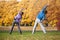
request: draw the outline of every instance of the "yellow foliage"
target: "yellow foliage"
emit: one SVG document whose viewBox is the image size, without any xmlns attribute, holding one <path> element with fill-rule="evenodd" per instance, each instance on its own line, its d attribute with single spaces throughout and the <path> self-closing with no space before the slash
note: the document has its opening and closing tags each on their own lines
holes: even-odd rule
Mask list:
<svg viewBox="0 0 60 40">
<path fill-rule="evenodd" d="M 13 1 L 11 0 L 11 2 L 2 1 L 0 2 L 0 15 L 2 17 L 2 19 L 0 19 L 0 25 L 2 25 L 2 21 L 3 21 L 4 24 L 6 26 L 6 25 L 11 25 L 15 15 L 17 15 L 18 12 L 21 8 L 25 8 L 25 10 L 23 11 L 25 13 L 23 14 L 21 23 L 26 24 L 28 23 L 28 24 L 31 22 L 32 22 L 32 25 L 34 25 L 34 21 L 36 19 L 36 17 L 37 16 L 39 11 L 43 8 L 44 5 L 48 3 L 48 0 L 39 0 L 36 2 L 36 0 L 23 0 L 21 2 L 16 2 L 16 0 L 14 0 Z M 60 12 L 60 0 L 53 0 L 53 1 L 51 1 L 49 0 L 50 6 L 47 8 L 47 14 L 46 16 L 49 22 L 49 24 L 52 24 L 53 23 L 54 25 L 53 26 L 55 26 L 57 21 L 58 21 L 56 17 L 59 17 L 59 16 L 57 16 L 57 13 L 59 13 Z M 3 19 L 3 20 L 2 20 Z"/>
<path fill-rule="evenodd" d="M 53 24 L 52 27 L 55 27 L 56 25 L 57 24 Z"/>
</svg>

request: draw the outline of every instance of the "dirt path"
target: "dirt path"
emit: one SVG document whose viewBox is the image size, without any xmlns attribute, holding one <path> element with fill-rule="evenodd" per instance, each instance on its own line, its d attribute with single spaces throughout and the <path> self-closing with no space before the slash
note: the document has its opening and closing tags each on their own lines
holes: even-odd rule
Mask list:
<svg viewBox="0 0 60 40">
<path fill-rule="evenodd" d="M 30 31 L 34 28 L 31 26 L 21 26 L 21 28 L 20 26 L 21 30 L 28 31 Z M 11 26 L 6 27 L 4 26 L 1 27 L 0 25 L 0 30 L 4 31 L 5 30 L 10 30 L 11 28 Z M 58 29 L 55 27 L 45 27 L 47 31 L 51 31 L 56 30 Z M 39 27 L 36 28 L 37 32 L 38 31 L 42 29 Z M 17 25 L 16 27 L 15 25 L 14 30 L 18 30 Z"/>
</svg>

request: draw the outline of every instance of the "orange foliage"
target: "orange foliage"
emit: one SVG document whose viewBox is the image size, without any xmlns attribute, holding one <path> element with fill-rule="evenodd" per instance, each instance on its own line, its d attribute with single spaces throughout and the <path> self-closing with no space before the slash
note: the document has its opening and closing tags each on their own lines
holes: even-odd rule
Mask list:
<svg viewBox="0 0 60 40">
<path fill-rule="evenodd" d="M 21 2 L 11 1 L 11 2 L 2 1 L 0 2 L 0 25 L 3 25 L 4 24 L 6 27 L 7 25 L 12 25 L 12 21 L 13 21 L 14 17 L 18 13 L 18 10 L 20 10 L 21 8 L 25 8 L 25 10 L 23 11 L 24 12 L 24 15 L 22 16 L 22 21 L 21 21 L 21 24 L 30 24 L 33 25 L 36 18 L 36 17 L 39 11 L 41 10 L 45 4 L 48 3 L 48 0 L 39 0 L 36 2 L 36 0 L 23 0 Z M 49 22 L 49 24 L 51 24 L 52 26 L 55 26 L 57 21 L 58 22 L 57 17 L 59 17 L 59 16 L 57 16 L 57 13 L 59 13 L 60 12 L 60 2 L 59 2 L 60 0 L 53 0 L 53 1 L 49 1 L 50 4 L 50 6 L 47 8 L 47 15 L 46 16 Z M 2 24 L 2 23 L 4 23 Z"/>
</svg>

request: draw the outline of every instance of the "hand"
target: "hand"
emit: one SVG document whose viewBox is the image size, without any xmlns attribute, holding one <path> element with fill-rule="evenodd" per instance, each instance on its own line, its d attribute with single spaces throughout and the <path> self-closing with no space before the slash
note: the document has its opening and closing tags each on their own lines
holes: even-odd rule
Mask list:
<svg viewBox="0 0 60 40">
<path fill-rule="evenodd" d="M 47 7 L 51 4 L 47 3 Z"/>
<path fill-rule="evenodd" d="M 50 4 L 50 0 L 48 0 L 47 6 L 51 5 Z"/>
<path fill-rule="evenodd" d="M 41 22 L 42 24 L 42 19 Z"/>
</svg>

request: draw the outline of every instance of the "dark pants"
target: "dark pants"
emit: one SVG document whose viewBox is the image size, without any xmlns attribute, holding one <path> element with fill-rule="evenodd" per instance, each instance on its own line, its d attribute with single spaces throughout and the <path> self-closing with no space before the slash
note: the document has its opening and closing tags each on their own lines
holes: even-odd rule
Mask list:
<svg viewBox="0 0 60 40">
<path fill-rule="evenodd" d="M 15 24 L 17 24 L 19 33 L 23 34 L 22 33 L 22 31 L 21 31 L 19 22 L 17 22 L 14 20 L 12 24 L 12 29 L 11 27 L 10 34 L 11 34 L 13 30 Z"/>
</svg>

